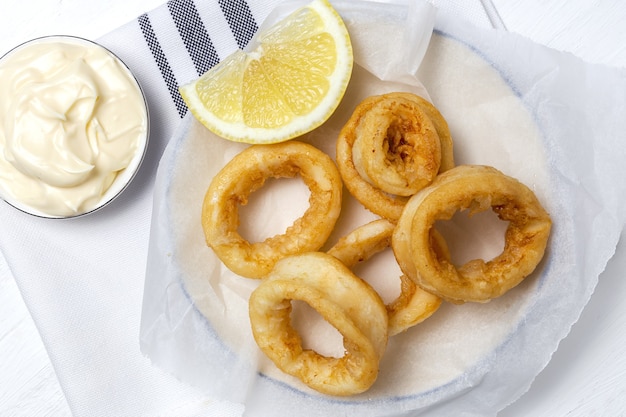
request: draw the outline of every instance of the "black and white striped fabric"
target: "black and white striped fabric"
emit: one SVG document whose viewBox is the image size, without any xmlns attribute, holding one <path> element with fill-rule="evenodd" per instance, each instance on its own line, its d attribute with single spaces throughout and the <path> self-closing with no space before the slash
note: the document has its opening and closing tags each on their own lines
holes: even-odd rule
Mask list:
<svg viewBox="0 0 626 417">
<path fill-rule="evenodd" d="M 161 154 L 183 118 L 187 115 L 187 107 L 179 92 L 179 87 L 196 79 L 236 50 L 245 48 L 256 33 L 267 16 L 282 0 L 170 0 L 155 9 L 144 13 L 128 23 L 97 40 L 117 55 L 130 67 L 143 89 L 147 99 L 150 115 L 150 141 L 149 154 L 144 163 L 152 166 L 141 171 L 154 173 Z M 151 183 L 152 178 L 146 180 Z"/>
<path fill-rule="evenodd" d="M 116 53 L 131 67 L 148 96 L 151 111 L 161 115 L 163 111 L 168 118 L 174 117 L 181 118 L 186 115 L 187 110 L 178 90 L 180 86 L 198 77 L 211 68 L 235 50 L 245 48 L 259 28 L 260 24 L 279 1 L 245 0 L 170 0 L 161 7 L 141 15 L 136 20 L 98 40 Z M 151 99 L 155 95 L 159 99 Z"/>
<path fill-rule="evenodd" d="M 193 0 L 173 0 L 166 3 L 167 9 L 196 71 L 196 75 L 200 76 L 219 62 L 220 58 L 202 18 Z M 185 106 L 178 92 L 179 83 L 170 63 L 161 46 L 157 35 L 153 26 L 150 14 L 146 13 L 139 16 L 137 20 L 149 49 L 153 56 L 178 112 L 182 117 L 186 112 Z M 248 4 L 243 0 L 232 1 L 220 0 L 218 3 L 223 16 L 208 16 L 211 20 L 223 17 L 228 24 L 239 48 L 243 49 L 257 31 L 258 26 Z"/>
</svg>

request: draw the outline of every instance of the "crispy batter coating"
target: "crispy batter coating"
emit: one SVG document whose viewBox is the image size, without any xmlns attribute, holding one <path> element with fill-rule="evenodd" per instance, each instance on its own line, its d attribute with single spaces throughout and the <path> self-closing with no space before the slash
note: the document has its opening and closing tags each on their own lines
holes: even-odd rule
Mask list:
<svg viewBox="0 0 626 417">
<path fill-rule="evenodd" d="M 392 248 L 402 271 L 418 285 L 428 291 L 454 303 L 473 302 L 486 302 L 503 294 L 517 285 L 534 270 L 543 257 L 551 229 L 551 219 L 532 191 L 523 184 L 492 167 L 476 165 L 460 165 L 442 174 L 430 185 L 413 196 L 405 207 L 392 237 Z M 429 237 L 436 221 L 450 219 L 457 211 L 469 209 L 471 214 L 489 209 L 493 210 L 501 220 L 509 222 L 505 235 L 505 246 L 501 254 L 490 260 L 475 259 L 457 268 L 448 260 L 437 255 Z"/>
<path fill-rule="evenodd" d="M 369 210 L 389 220 L 397 220 L 409 197 L 432 182 L 437 174 L 454 167 L 453 145 L 447 123 L 438 110 L 429 101 L 410 93 L 390 93 L 367 98 L 360 103 L 340 132 L 336 147 L 337 163 L 344 182 L 350 193 Z"/>
<path fill-rule="evenodd" d="M 380 360 L 387 346 L 388 334 L 387 312 L 378 294 L 364 281 L 357 277 L 342 263 L 331 255 L 319 252 L 312 252 L 284 258 L 277 262 L 274 269 L 260 284 L 251 295 L 249 302 L 249 314 L 254 337 L 261 350 L 284 372 L 298 378 L 308 386 L 322 393 L 339 396 L 347 396 L 367 391 L 377 378 Z M 339 358 L 324 356 L 313 350 L 303 348 L 301 337 L 291 324 L 291 300 L 305 301 L 342 334 L 345 354 Z"/>
<path fill-rule="evenodd" d="M 344 263 L 347 267 L 351 268 L 360 262 L 366 261 L 376 254 L 391 246 L 391 235 L 396 225 L 385 219 L 378 219 L 359 227 L 340 239 L 327 253 L 332 255 Z M 398 297 L 386 305 L 389 321 L 389 335 L 392 336 L 407 330 L 407 329 L 420 323 L 429 317 L 440 307 L 442 299 L 418 287 L 413 281 L 403 275 L 400 277 L 401 283 L 401 291 Z M 433 246 L 440 256 L 449 258 L 449 252 L 442 237 L 434 230 L 433 235 Z"/>
<path fill-rule="evenodd" d="M 202 223 L 207 243 L 227 267 L 241 276 L 252 278 L 261 278 L 268 274 L 279 259 L 292 254 L 318 250 L 327 240 L 335 225 L 341 209 L 342 182 L 336 166 L 330 157 L 311 145 L 296 141 L 290 141 L 276 144 L 251 146 L 232 159 L 216 176 L 212 181 L 205 196 L 202 212 Z M 303 215 L 292 224 L 284 233 L 268 238 L 262 242 L 250 243 L 239 234 L 239 206 L 247 203 L 249 195 L 263 185 L 267 178 L 293 177 L 300 175 L 310 191 L 309 207 Z"/>
</svg>

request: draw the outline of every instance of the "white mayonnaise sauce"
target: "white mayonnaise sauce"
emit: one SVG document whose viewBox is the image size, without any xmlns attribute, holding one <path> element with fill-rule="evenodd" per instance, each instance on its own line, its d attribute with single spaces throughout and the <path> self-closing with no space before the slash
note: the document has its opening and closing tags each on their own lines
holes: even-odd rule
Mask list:
<svg viewBox="0 0 626 417">
<path fill-rule="evenodd" d="M 48 37 L 29 42 L 11 51 L 0 60 L 0 194 L 9 202 L 28 211 L 51 217 L 68 217 L 91 211 L 111 199 L 109 191 L 120 173 L 132 165 L 139 166 L 134 161 L 138 153 L 142 154 L 147 140 L 148 123 L 147 110 L 142 92 L 133 76 L 120 60 L 103 47 L 78 38 L 66 37 Z"/>
</svg>

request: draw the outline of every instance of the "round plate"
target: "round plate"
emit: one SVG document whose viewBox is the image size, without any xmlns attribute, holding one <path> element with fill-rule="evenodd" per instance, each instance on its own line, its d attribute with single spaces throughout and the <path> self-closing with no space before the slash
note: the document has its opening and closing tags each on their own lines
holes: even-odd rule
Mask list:
<svg viewBox="0 0 626 417">
<path fill-rule="evenodd" d="M 456 164 L 488 164 L 523 182 L 533 190 L 553 218 L 552 236 L 545 258 L 532 275 L 505 295 L 486 304 L 443 305 L 429 320 L 391 339 L 380 366 L 379 378 L 368 392 L 353 397 L 335 398 L 314 392 L 292 377 L 282 374 L 262 355 L 254 343 L 247 314 L 247 298 L 258 282 L 233 275 L 206 245 L 200 221 L 202 200 L 214 174 L 246 145 L 229 142 L 212 135 L 191 117 L 186 118 L 169 146 L 161 162 L 156 188 L 154 222 L 145 296 L 148 301 L 143 314 L 142 349 L 157 364 L 218 398 L 246 404 L 246 416 L 280 415 L 322 416 L 333 415 L 386 416 L 416 415 L 428 411 L 430 415 L 487 415 L 494 414 L 519 397 L 543 368 L 588 299 L 579 295 L 589 291 L 589 277 L 577 276 L 563 292 L 563 278 L 574 274 L 575 256 L 567 249 L 575 239 L 574 220 L 562 215 L 565 182 L 554 174 L 553 156 L 547 152 L 546 136 L 533 107 L 521 90 L 528 74 L 512 65 L 504 65 L 483 51 L 489 43 L 479 35 L 469 40 L 450 32 L 436 31 L 418 74 L 432 100 L 448 121 L 454 142 Z M 307 207 L 306 190 L 296 179 L 266 184 L 241 212 L 243 234 L 254 240 L 285 229 Z M 336 136 L 358 102 L 369 95 L 394 91 L 421 91 L 400 82 L 380 81 L 358 65 L 343 103 L 328 123 L 303 138 L 333 156 Z M 454 255 L 460 258 L 495 254 L 503 245 L 502 226 L 488 216 L 468 220 L 461 214 L 448 223 L 445 233 Z M 346 193 L 343 211 L 329 245 L 355 227 L 375 218 Z M 383 275 L 387 278 L 373 285 L 382 292 L 393 292 L 400 276 L 392 256 L 382 256 L 359 272 L 362 276 Z M 338 339 L 313 313 L 304 311 L 308 328 L 305 342 L 314 344 L 316 349 L 335 349 Z"/>
</svg>

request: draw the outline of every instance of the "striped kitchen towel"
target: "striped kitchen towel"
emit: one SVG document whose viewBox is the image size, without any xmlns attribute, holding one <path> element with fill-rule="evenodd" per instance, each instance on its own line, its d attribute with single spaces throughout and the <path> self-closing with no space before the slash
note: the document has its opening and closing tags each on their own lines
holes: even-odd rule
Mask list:
<svg viewBox="0 0 626 417">
<path fill-rule="evenodd" d="M 187 109 L 178 91 L 179 86 L 197 78 L 235 50 L 245 48 L 254 35 L 265 18 L 279 1 L 243 0 L 213 0 L 209 1 L 189 0 L 171 0 L 162 6 L 150 12 L 142 14 L 134 21 L 98 40 L 117 54 L 133 69 L 148 97 L 150 110 L 168 119 L 163 125 L 167 127 L 165 139 L 177 125 L 176 120 L 185 116 Z"/>
</svg>

